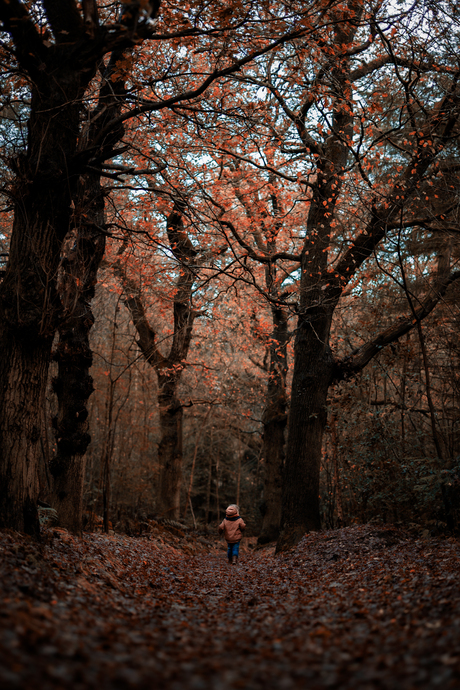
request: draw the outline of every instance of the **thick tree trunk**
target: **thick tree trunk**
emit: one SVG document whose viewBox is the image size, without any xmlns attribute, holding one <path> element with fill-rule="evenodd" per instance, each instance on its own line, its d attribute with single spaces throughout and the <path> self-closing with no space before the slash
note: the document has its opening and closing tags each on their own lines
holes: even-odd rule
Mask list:
<svg viewBox="0 0 460 690">
<path fill-rule="evenodd" d="M 3 332 L 0 341 L 0 379 L 1 383 L 0 452 L 1 469 L 0 482 L 0 527 L 23 531 L 37 538 L 39 534 L 37 500 L 39 493 L 38 472 L 41 443 L 42 411 L 45 403 L 46 384 L 52 341 L 50 337 L 31 338 L 21 334 Z"/>
<path fill-rule="evenodd" d="M 263 488 L 263 522 L 257 544 L 261 545 L 278 539 L 280 529 L 282 490 L 282 477 L 284 457 L 285 432 L 286 424 L 286 414 L 282 414 L 277 418 L 264 423 L 264 434 L 263 438 L 265 465 L 265 472 Z"/>
<path fill-rule="evenodd" d="M 288 324 L 287 314 L 281 309 L 273 308 L 272 312 L 274 328 L 270 340 L 270 353 L 269 376 L 267 390 L 267 400 L 263 416 L 263 455 L 265 460 L 264 491 L 264 511 L 262 527 L 258 540 L 258 544 L 264 544 L 277 539 L 279 535 L 281 516 L 282 484 L 282 474 L 284 461 L 285 431 L 287 420 L 286 378 L 287 372 L 287 354 L 286 349 L 288 338 L 287 328 Z"/>
<path fill-rule="evenodd" d="M 313 185 L 304 244 L 302 249 L 299 314 L 294 353 L 294 365 L 283 489 L 282 528 L 276 551 L 284 551 L 296 545 L 306 531 L 320 529 L 319 480 L 323 432 L 327 421 L 326 401 L 329 386 L 332 380 L 333 360 L 329 345 L 330 329 L 333 314 L 341 293 L 341 287 L 329 281 L 328 254 L 333 233 L 333 218 L 336 203 L 344 180 L 340 173 L 345 167 L 350 152 L 347 143 L 352 137 L 352 101 L 350 75 L 350 56 L 344 51 L 330 66 L 330 76 L 333 83 L 333 114 L 331 122 L 332 133 L 318 149 L 316 179 Z M 333 25 L 335 46 L 350 45 L 354 38 L 363 8 L 362 3 L 351 0 L 341 7 L 340 20 Z M 306 141 L 303 131 L 301 140 Z"/>
<path fill-rule="evenodd" d="M 319 479 L 323 434 L 327 420 L 326 400 L 332 374 L 333 360 L 327 343 L 331 316 L 327 314 L 319 314 L 317 319 L 310 311 L 310 319 L 300 316 L 295 345 L 295 354 L 285 466 L 283 479 L 282 522 L 281 532 L 277 545 L 277 553 L 294 547 L 307 531 L 320 529 Z"/>
<path fill-rule="evenodd" d="M 160 471 L 157 508 L 157 512 L 163 517 L 179 519 L 180 515 L 180 497 L 182 478 L 182 432 L 183 408 L 177 397 L 178 376 L 174 374 L 170 375 L 158 374 L 160 392 L 158 397 L 160 410 L 161 440 L 158 449 Z"/>
<path fill-rule="evenodd" d="M 289 418 L 289 424 L 283 480 L 281 533 L 277 545 L 277 552 L 285 551 L 295 546 L 307 531 L 320 529 L 319 481 L 323 434 L 327 421 L 326 403 L 328 390 L 332 380 L 334 362 L 329 344 L 331 322 L 339 294 L 326 296 L 323 281 L 316 277 L 327 271 L 327 248 L 328 236 L 325 232 L 329 220 L 323 202 L 324 195 L 336 193 L 331 191 L 331 180 L 324 176 L 319 176 L 308 218 L 308 231 L 301 263 L 301 275 L 299 312 L 294 349 L 294 363 Z M 322 227 L 322 234 L 314 232 L 317 227 Z"/>
<path fill-rule="evenodd" d="M 54 357 L 58 363 L 58 375 L 52 383 L 58 399 L 58 413 L 54 421 L 57 451 L 50 464 L 50 468 L 53 479 L 53 506 L 58 512 L 60 525 L 77 534 L 81 534 L 82 522 L 83 485 L 85 466 L 84 459 L 87 447 L 90 441 L 87 401 L 94 389 L 92 378 L 89 372 L 92 361 L 92 353 L 89 347 L 89 331 L 93 323 L 93 318 L 89 304 L 79 295 L 73 313 L 59 329 L 59 342 Z"/>
<path fill-rule="evenodd" d="M 89 343 L 89 334 L 94 322 L 91 304 L 97 280 L 97 272 L 104 253 L 105 237 L 101 229 L 104 223 L 104 198 L 98 175 L 87 176 L 78 193 L 78 203 L 74 213 L 78 225 L 68 239 L 69 251 L 62 263 L 59 287 L 65 318 L 59 328 L 59 342 L 54 356 L 58 363 L 58 374 L 52 383 L 58 399 L 58 413 L 54 422 L 57 451 L 50 464 L 50 468 L 53 479 L 53 506 L 58 512 L 59 524 L 76 534 L 81 534 L 82 524 L 83 488 L 85 468 L 85 454 L 90 441 L 87 401 L 94 389 L 90 369 L 92 362 L 92 353 Z"/>
<path fill-rule="evenodd" d="M 58 414 L 53 420 L 56 439 L 56 453 L 50 463 L 50 469 L 53 480 L 53 506 L 58 512 L 60 526 L 64 527 L 76 534 L 80 534 L 82 529 L 82 509 L 84 473 L 85 469 L 84 458 L 86 450 L 91 438 L 89 432 L 87 401 L 94 388 L 89 371 L 92 361 L 92 355 L 88 342 L 88 333 L 93 321 L 89 307 L 79 298 L 74 313 L 59 329 L 59 342 L 54 357 L 58 362 L 58 375 L 53 382 L 53 387 L 58 399 Z"/>
<path fill-rule="evenodd" d="M 99 172 L 89 172 L 80 177 L 75 200 L 74 217 L 74 228 L 68 239 L 68 252 L 62 262 L 59 289 L 65 319 L 59 330 L 59 341 L 55 356 L 59 366 L 58 376 L 54 382 L 54 388 L 58 398 L 58 414 L 54 421 L 57 451 L 51 463 L 51 470 L 54 480 L 54 495 L 53 504 L 59 514 L 59 524 L 78 535 L 82 529 L 83 488 L 85 469 L 85 454 L 91 439 L 88 420 L 87 401 L 94 389 L 90 369 L 92 362 L 92 353 L 89 343 L 89 335 L 94 322 L 91 303 L 94 296 L 98 270 L 105 251 L 105 195 Z M 82 149 L 98 139 L 110 120 L 119 116 L 125 92 L 124 73 L 113 80 L 119 61 L 125 57 L 129 51 L 113 51 L 105 71 L 100 90 L 98 105 L 90 115 L 91 124 L 85 137 L 81 138 L 79 145 Z M 118 127 L 100 140 L 98 151 L 107 157 L 124 134 L 124 127 Z"/>
<path fill-rule="evenodd" d="M 32 99 L 33 107 L 47 113 L 46 117 L 31 116 L 29 127 L 30 146 L 28 152 L 17 163 L 17 185 L 15 191 L 15 213 L 7 268 L 0 289 L 0 349 L 1 353 L 0 376 L 0 485 L 2 494 L 0 520 L 0 527 L 8 527 L 36 535 L 39 531 L 35 500 L 38 495 L 38 472 L 41 449 L 40 432 L 53 336 L 56 328 L 59 305 L 56 289 L 56 281 L 62 244 L 69 227 L 72 180 L 64 176 L 62 171 L 66 163 L 65 151 L 75 146 L 76 138 L 70 136 L 75 113 L 68 113 L 65 136 L 57 143 L 57 132 L 60 128 L 62 112 L 51 121 L 48 112 L 59 106 L 55 101 L 39 102 L 35 93 Z M 62 107 L 65 116 L 67 109 Z"/>
</svg>

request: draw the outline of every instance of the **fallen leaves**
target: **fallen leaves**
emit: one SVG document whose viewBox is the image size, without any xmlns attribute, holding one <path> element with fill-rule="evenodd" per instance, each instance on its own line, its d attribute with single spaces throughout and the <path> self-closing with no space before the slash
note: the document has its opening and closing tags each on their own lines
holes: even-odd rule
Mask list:
<svg viewBox="0 0 460 690">
<path fill-rule="evenodd" d="M 460 546 L 457 540 L 415 540 L 401 530 L 363 526 L 307 535 L 290 555 L 275 557 L 273 547 L 243 554 L 239 567 L 227 565 L 225 552 L 189 538 L 186 543 L 164 537 L 160 548 L 155 536 L 143 538 L 89 534 L 80 540 L 52 529 L 47 531 L 42 546 L 14 533 L 0 533 L 1 574 L 0 649 L 0 684 L 6 688 L 58 689 L 64 686 L 86 688 L 189 688 L 193 689 L 268 688 L 413 689 L 460 688 L 460 590 L 458 582 Z"/>
</svg>

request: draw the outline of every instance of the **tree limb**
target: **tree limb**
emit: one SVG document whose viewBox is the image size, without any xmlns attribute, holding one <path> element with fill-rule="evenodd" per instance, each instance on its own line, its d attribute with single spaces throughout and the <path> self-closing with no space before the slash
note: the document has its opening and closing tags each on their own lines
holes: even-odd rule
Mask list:
<svg viewBox="0 0 460 690">
<path fill-rule="evenodd" d="M 263 255 L 256 252 L 239 234 L 232 222 L 220 219 L 217 221 L 222 225 L 229 228 L 232 234 L 243 249 L 247 251 L 249 257 L 261 263 L 272 263 L 279 259 L 284 259 L 297 262 L 300 262 L 302 256 L 292 254 L 285 252 L 277 252 L 273 254 L 269 254 Z"/>
<path fill-rule="evenodd" d="M 20 64 L 32 74 L 36 75 L 39 66 L 45 59 L 48 50 L 38 33 L 25 7 L 25 5 L 17 0 L 0 0 L 0 21 L 2 22 L 4 31 L 10 34 L 16 47 L 16 56 Z"/>
<path fill-rule="evenodd" d="M 420 301 L 410 316 L 399 318 L 397 322 L 393 324 L 383 331 L 375 338 L 356 349 L 352 353 L 335 364 L 332 381 L 337 382 L 355 375 L 361 371 L 371 359 L 375 356 L 387 345 L 397 340 L 416 326 L 421 321 L 429 315 L 451 284 L 460 279 L 460 270 L 448 274 L 438 282 L 425 299 Z"/>
<path fill-rule="evenodd" d="M 138 344 L 146 360 L 156 369 L 166 362 L 166 360 L 159 350 L 156 344 L 156 339 L 157 335 L 154 329 L 150 326 L 141 297 L 139 287 L 129 278 L 121 264 L 120 258 L 111 266 L 114 273 L 120 280 L 125 297 L 124 301 L 131 315 L 134 326 L 139 336 Z"/>
<path fill-rule="evenodd" d="M 227 76 L 236 72 L 259 57 L 269 52 L 275 48 L 289 41 L 302 36 L 306 33 L 304 29 L 287 33 L 273 41 L 263 48 L 253 51 L 247 56 L 235 61 L 228 67 L 214 70 L 199 86 L 163 100 L 150 102 L 136 108 L 120 117 L 108 124 L 111 129 L 116 128 L 124 122 L 144 113 L 157 111 L 174 106 L 174 105 L 183 101 L 192 100 L 204 93 L 213 82 L 222 77 Z M 102 132 L 103 137 L 106 132 Z"/>
<path fill-rule="evenodd" d="M 74 41 L 82 37 L 83 31 L 83 23 L 81 15 L 77 7 L 75 0 L 43 0 L 43 5 L 52 31 L 55 38 L 56 42 L 65 42 Z M 84 0 L 82 5 L 86 4 Z"/>
<path fill-rule="evenodd" d="M 430 134 L 434 139 L 434 130 L 438 129 L 438 143 L 432 147 L 420 148 L 407 165 L 406 169 L 396 181 L 392 191 L 380 205 L 372 208 L 372 216 L 365 230 L 360 233 L 339 262 L 334 271 L 337 278 L 330 281 L 335 290 L 339 284 L 345 285 L 367 258 L 369 257 L 391 227 L 398 227 L 397 215 L 416 190 L 424 175 L 437 156 L 443 149 L 455 125 L 458 121 L 460 112 L 460 97 L 455 79 L 452 90 L 432 109 L 431 116 L 425 124 L 418 129 L 423 130 L 431 130 Z"/>
</svg>

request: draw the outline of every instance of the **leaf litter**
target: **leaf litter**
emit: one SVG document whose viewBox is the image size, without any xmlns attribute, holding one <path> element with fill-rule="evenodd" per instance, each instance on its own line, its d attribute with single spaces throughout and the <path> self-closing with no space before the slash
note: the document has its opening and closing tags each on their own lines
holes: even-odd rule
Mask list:
<svg viewBox="0 0 460 690">
<path fill-rule="evenodd" d="M 85 534 L 81 540 L 62 530 L 46 529 L 40 545 L 14 532 L 0 532 L 0 688 L 5 689 L 80 689 L 147 688 L 178 690 L 282 689 L 405 690 L 460 688 L 460 543 L 454 539 L 418 539 L 395 527 L 355 526 L 306 535 L 296 549 L 286 555 L 275 556 L 273 547 L 243 552 L 238 566 L 229 566 L 221 542 L 189 537 L 185 540 L 173 535 L 134 537 L 119 535 Z"/>
</svg>

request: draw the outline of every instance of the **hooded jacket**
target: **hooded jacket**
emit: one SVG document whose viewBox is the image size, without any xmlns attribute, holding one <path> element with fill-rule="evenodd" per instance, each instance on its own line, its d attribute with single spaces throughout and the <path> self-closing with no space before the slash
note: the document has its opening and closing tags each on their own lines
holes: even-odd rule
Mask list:
<svg viewBox="0 0 460 690">
<path fill-rule="evenodd" d="M 246 527 L 244 520 L 238 515 L 226 516 L 218 528 L 219 534 L 223 534 L 226 541 L 231 544 L 239 542 L 243 536 L 243 532 Z"/>
</svg>

